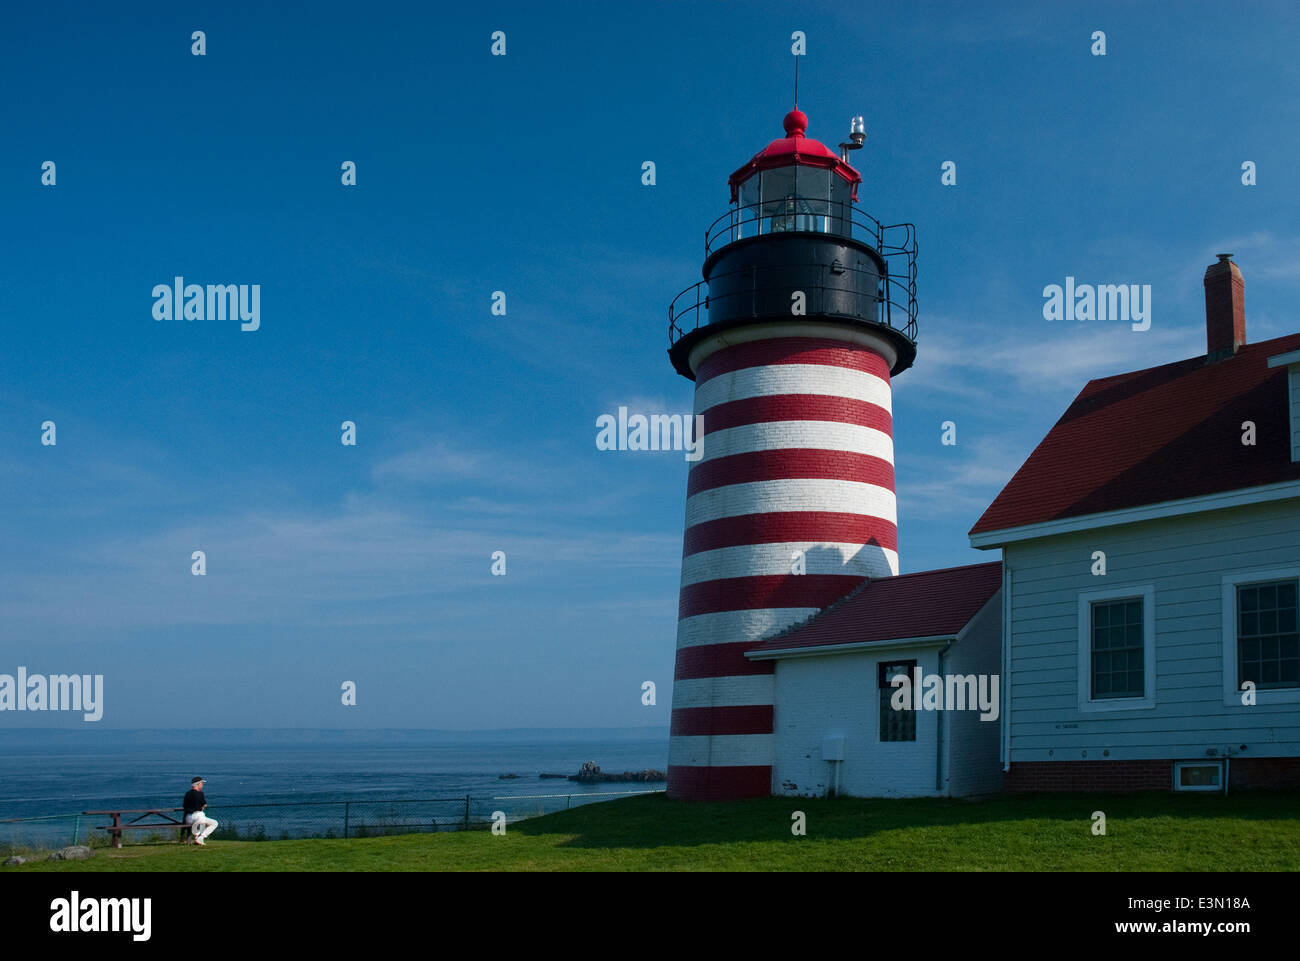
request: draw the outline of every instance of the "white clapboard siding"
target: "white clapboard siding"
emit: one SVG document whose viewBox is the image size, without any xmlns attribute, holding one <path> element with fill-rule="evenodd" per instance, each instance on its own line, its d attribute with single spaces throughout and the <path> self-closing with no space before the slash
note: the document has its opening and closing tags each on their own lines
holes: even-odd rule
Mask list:
<svg viewBox="0 0 1300 961">
<path fill-rule="evenodd" d="M 1207 748 L 1247 745 L 1244 757 L 1300 755 L 1300 702 L 1267 704 L 1243 708 L 1223 704 L 1222 577 L 1228 573 L 1300 566 L 1300 501 L 1295 499 L 1062 535 L 1006 545 L 1003 556 L 1012 573 L 1010 686 L 1011 761 L 1070 760 L 1091 759 L 1197 758 L 1206 756 Z M 1148 585 L 1154 586 L 1156 641 L 1155 708 L 1081 713 L 1078 706 L 1079 593 Z M 1092 554 L 1105 551 L 1107 575 L 1092 576 Z"/>
</svg>

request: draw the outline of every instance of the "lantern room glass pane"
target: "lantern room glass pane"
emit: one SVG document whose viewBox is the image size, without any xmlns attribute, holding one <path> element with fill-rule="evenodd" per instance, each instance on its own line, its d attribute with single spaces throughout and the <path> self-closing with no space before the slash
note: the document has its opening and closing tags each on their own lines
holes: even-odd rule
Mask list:
<svg viewBox="0 0 1300 961">
<path fill-rule="evenodd" d="M 795 166 L 790 166 L 765 170 L 760 173 L 761 183 L 761 211 L 766 228 L 764 232 L 775 233 L 795 230 L 796 196 Z"/>
<path fill-rule="evenodd" d="M 757 204 L 760 200 L 759 193 L 760 176 L 756 175 L 741 183 L 739 189 L 739 204 L 743 207 L 753 204 Z"/>
<path fill-rule="evenodd" d="M 831 211 L 829 231 L 837 234 L 846 235 L 850 234 L 852 194 L 852 185 L 841 176 L 831 174 Z"/>
<path fill-rule="evenodd" d="M 827 232 L 833 229 L 830 198 L 834 174 L 828 169 L 796 165 L 761 172 L 761 212 L 766 232 L 803 231 Z"/>
<path fill-rule="evenodd" d="M 823 168 L 799 167 L 797 177 L 797 193 L 800 198 L 809 202 L 812 212 L 824 213 L 830 193 L 830 182 L 833 175 L 831 171 Z"/>
<path fill-rule="evenodd" d="M 797 177 L 798 215 L 796 229 L 823 232 L 830 230 L 829 216 L 830 210 L 829 198 L 833 174 L 829 169 L 809 167 L 799 167 Z"/>
<path fill-rule="evenodd" d="M 761 223 L 759 203 L 760 199 L 760 177 L 756 174 L 739 185 L 737 206 L 733 213 L 731 238 L 733 242 L 760 232 Z"/>
</svg>

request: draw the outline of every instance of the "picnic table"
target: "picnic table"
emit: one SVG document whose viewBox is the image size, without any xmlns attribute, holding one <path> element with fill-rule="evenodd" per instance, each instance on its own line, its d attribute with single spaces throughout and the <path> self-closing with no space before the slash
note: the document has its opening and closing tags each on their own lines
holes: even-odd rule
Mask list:
<svg viewBox="0 0 1300 961">
<path fill-rule="evenodd" d="M 184 812 L 183 808 L 176 807 L 165 809 L 99 810 L 81 812 L 85 815 L 101 815 L 112 816 L 112 825 L 95 825 L 96 829 L 108 830 L 112 838 L 112 846 L 116 849 L 121 848 L 122 831 L 131 829 L 158 828 L 173 828 L 184 831 L 187 827 L 182 819 L 176 819 L 173 815 L 178 812 Z M 123 824 L 122 819 L 123 815 L 138 815 Z M 151 815 L 161 820 L 146 821 Z"/>
</svg>

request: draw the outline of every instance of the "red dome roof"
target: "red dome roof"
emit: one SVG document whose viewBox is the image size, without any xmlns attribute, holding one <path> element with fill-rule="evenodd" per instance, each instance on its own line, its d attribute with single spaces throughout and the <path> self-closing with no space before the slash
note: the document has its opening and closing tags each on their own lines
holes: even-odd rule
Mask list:
<svg viewBox="0 0 1300 961">
<path fill-rule="evenodd" d="M 737 201 L 739 186 L 761 170 L 797 165 L 809 166 L 832 169 L 852 185 L 852 200 L 857 201 L 857 190 L 862 178 L 854 168 L 842 160 L 839 155 L 823 144 L 806 136 L 808 119 L 806 115 L 796 107 L 786 115 L 782 122 L 787 136 L 775 140 L 729 177 L 732 203 Z"/>
</svg>

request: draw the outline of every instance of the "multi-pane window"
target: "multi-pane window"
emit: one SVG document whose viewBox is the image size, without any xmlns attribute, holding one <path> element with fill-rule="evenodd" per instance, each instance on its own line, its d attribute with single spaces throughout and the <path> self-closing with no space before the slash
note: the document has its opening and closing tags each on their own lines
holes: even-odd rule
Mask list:
<svg viewBox="0 0 1300 961">
<path fill-rule="evenodd" d="M 1263 583 L 1237 585 L 1237 638 L 1238 690 L 1245 681 L 1253 682 L 1257 690 L 1300 688 L 1300 635 L 1297 628 L 1297 599 L 1299 582 L 1295 579 Z"/>
<path fill-rule="evenodd" d="M 906 675 L 911 682 L 916 664 L 916 660 L 879 664 L 879 691 L 880 709 L 879 738 L 880 742 L 899 741 L 916 741 L 915 710 L 915 698 L 921 693 L 912 689 L 909 709 L 895 710 L 891 702 L 894 694 L 900 689 L 892 686 L 891 682 L 898 674 Z"/>
<path fill-rule="evenodd" d="M 1145 692 L 1143 619 L 1143 598 L 1127 598 L 1116 600 L 1093 602 L 1091 606 L 1091 699 L 1142 697 Z"/>
</svg>

